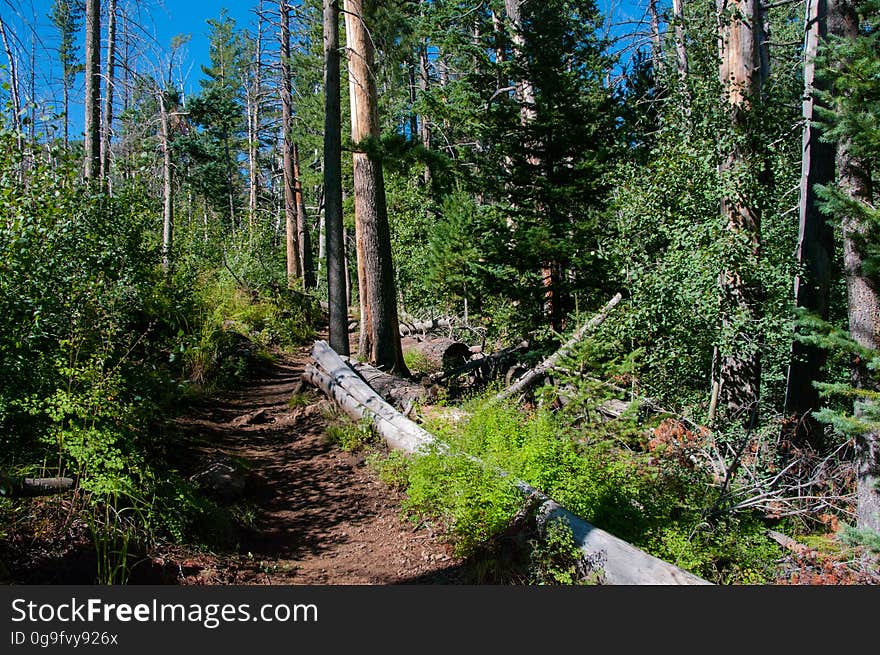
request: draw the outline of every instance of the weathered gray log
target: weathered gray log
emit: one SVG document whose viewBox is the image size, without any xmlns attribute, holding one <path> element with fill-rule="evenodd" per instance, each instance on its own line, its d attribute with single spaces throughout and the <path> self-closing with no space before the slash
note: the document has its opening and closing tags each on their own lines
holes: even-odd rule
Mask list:
<svg viewBox="0 0 880 655">
<path fill-rule="evenodd" d="M 435 329 L 450 328 L 454 326 L 458 321 L 454 316 L 450 318 L 444 318 L 424 320 L 417 319 L 413 320 L 408 320 L 399 324 L 399 328 L 401 336 L 406 337 L 418 333 L 425 333 Z"/>
<path fill-rule="evenodd" d="M 36 478 L 22 477 L 24 478 L 4 479 L 0 485 L 5 495 L 12 497 L 28 497 L 52 495 L 66 492 L 74 488 L 75 482 L 74 478 L 64 477 Z"/>
<path fill-rule="evenodd" d="M 467 344 L 448 338 L 437 338 L 419 342 L 408 346 L 407 350 L 413 350 L 421 354 L 434 369 L 445 371 L 454 369 L 466 363 L 471 355 L 470 349 Z"/>
<path fill-rule="evenodd" d="M 496 401 L 503 400 L 521 394 L 534 386 L 544 379 L 550 370 L 554 368 L 564 357 L 568 356 L 576 344 L 583 340 L 586 335 L 604 322 L 610 312 L 621 300 L 622 296 L 619 292 L 610 300 L 600 312 L 577 330 L 567 342 L 554 353 L 537 366 L 531 369 L 516 381 L 494 397 Z"/>
<path fill-rule="evenodd" d="M 416 402 L 423 403 L 430 402 L 437 394 L 431 394 L 429 389 L 424 386 L 413 381 L 386 373 L 368 364 L 349 359 L 348 362 L 370 387 L 376 391 L 380 396 L 395 407 L 402 410 L 412 406 Z"/>
<path fill-rule="evenodd" d="M 407 319 L 401 318 L 399 324 L 399 332 L 401 337 L 406 337 L 418 334 L 425 334 L 433 330 L 453 328 L 457 323 L 457 319 L 453 317 L 451 318 L 444 318 L 424 320 L 420 319 Z M 359 320 L 350 320 L 348 324 L 348 332 L 356 332 L 359 328 Z"/>
<path fill-rule="evenodd" d="M 316 341 L 312 351 L 313 364 L 306 366 L 303 378 L 317 387 L 337 402 L 348 415 L 357 420 L 367 419 L 390 447 L 411 454 L 427 451 L 431 446 L 450 453 L 449 447 L 395 410 L 374 391 L 323 341 Z M 522 481 L 513 481 L 520 491 L 538 501 L 537 515 L 540 523 L 559 520 L 569 526 L 576 542 L 587 561 L 600 564 L 605 584 L 620 585 L 711 584 L 703 579 L 655 557 L 577 517 L 544 494 Z"/>
<path fill-rule="evenodd" d="M 339 404 L 346 414 L 356 420 L 369 420 L 378 433 L 383 436 L 390 447 L 410 453 L 414 453 L 433 442 L 433 436 L 397 411 L 366 384 L 366 382 L 323 341 L 316 341 L 312 350 L 313 363 L 307 365 L 302 376 L 303 380 L 317 387 Z"/>
</svg>

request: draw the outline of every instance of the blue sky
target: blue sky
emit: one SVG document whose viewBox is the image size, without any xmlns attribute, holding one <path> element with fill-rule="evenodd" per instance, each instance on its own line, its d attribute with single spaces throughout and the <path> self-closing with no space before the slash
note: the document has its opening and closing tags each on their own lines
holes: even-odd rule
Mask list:
<svg viewBox="0 0 880 655">
<path fill-rule="evenodd" d="M 183 81 L 187 93 L 195 91 L 202 76 L 200 65 L 208 62 L 209 55 L 207 19 L 217 18 L 224 7 L 240 27 L 256 25 L 254 10 L 260 0 L 220 2 L 208 2 L 197 0 L 117 0 L 118 7 L 140 26 L 140 41 L 151 44 L 146 59 L 147 65 L 157 65 L 167 54 L 172 38 L 185 33 L 191 37 L 183 53 L 184 57 L 175 74 L 176 81 Z M 36 79 L 37 97 L 45 107 L 55 101 L 54 110 L 60 111 L 61 86 L 59 66 L 57 62 L 57 33 L 49 18 L 53 0 L 0 0 L 0 14 L 10 33 L 11 45 L 20 61 L 20 69 L 29 70 L 31 46 L 35 45 L 37 75 Z M 646 0 L 598 0 L 600 8 L 606 13 L 611 10 L 617 20 L 639 20 L 645 11 L 638 6 L 647 4 Z M 70 131 L 73 138 L 82 133 L 82 75 L 73 90 L 70 120 Z M 264 0 L 264 7 L 275 9 L 276 0 Z M 81 54 L 83 49 L 84 36 L 81 32 L 78 46 Z M 0 60 L 5 65 L 5 57 L 0 56 Z M 0 72 L 5 81 L 5 72 Z"/>
</svg>

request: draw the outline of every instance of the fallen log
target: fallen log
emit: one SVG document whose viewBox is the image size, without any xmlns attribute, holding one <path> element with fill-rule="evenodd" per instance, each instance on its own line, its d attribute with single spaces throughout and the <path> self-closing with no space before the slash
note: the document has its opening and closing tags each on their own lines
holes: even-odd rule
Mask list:
<svg viewBox="0 0 880 655">
<path fill-rule="evenodd" d="M 583 340 L 586 335 L 604 322 L 611 310 L 619 303 L 622 297 L 618 292 L 605 306 L 602 310 L 585 324 L 579 328 L 569 340 L 553 354 L 538 365 L 527 372 L 515 382 L 503 390 L 494 397 L 495 401 L 503 400 L 520 394 L 530 389 L 544 379 L 550 370 L 557 366 L 560 360 L 569 355 L 576 344 Z"/>
<path fill-rule="evenodd" d="M 432 380 L 438 382 L 470 373 L 475 373 L 480 380 L 489 380 L 497 376 L 500 371 L 508 368 L 512 359 L 515 355 L 528 349 L 529 342 L 524 340 L 517 344 L 488 355 L 480 357 L 474 357 L 462 365 L 452 370 L 440 372 L 432 376 Z"/>
<path fill-rule="evenodd" d="M 376 391 L 384 399 L 398 409 L 405 410 L 411 407 L 416 402 L 423 403 L 430 402 L 437 395 L 431 393 L 429 389 L 422 385 L 407 379 L 391 375 L 365 363 L 349 359 L 348 362 L 370 387 Z"/>
<path fill-rule="evenodd" d="M 466 363 L 471 355 L 470 348 L 467 344 L 448 338 L 438 338 L 422 341 L 411 345 L 406 349 L 418 352 L 423 356 L 428 363 L 434 370 L 445 371 L 454 369 Z"/>
<path fill-rule="evenodd" d="M 399 322 L 399 329 L 401 337 L 411 336 L 417 333 L 426 333 L 432 330 L 444 328 L 450 328 L 455 326 L 457 322 L 457 318 L 445 318 L 422 320 L 417 319 L 404 321 Z"/>
<path fill-rule="evenodd" d="M 406 337 L 418 334 L 425 334 L 432 330 L 453 328 L 457 323 L 457 318 L 444 318 L 425 320 L 418 319 L 406 320 L 401 319 L 399 322 L 399 333 L 401 337 Z M 348 324 L 348 331 L 353 332 L 357 331 L 359 327 L 359 320 L 350 320 Z"/>
<path fill-rule="evenodd" d="M 541 492 L 522 481 L 515 481 L 516 487 L 525 495 L 537 501 L 537 514 L 540 524 L 558 520 L 568 525 L 585 559 L 601 567 L 604 583 L 613 585 L 710 584 L 706 581 L 669 563 L 652 556 L 626 542 L 578 517 Z M 313 363 L 306 367 L 303 379 L 313 384 L 338 403 L 347 414 L 357 420 L 368 420 L 390 447 L 411 454 L 425 452 L 433 446 L 443 452 L 450 452 L 449 447 L 395 410 L 374 391 L 323 341 L 316 341 L 312 351 Z M 508 476 L 502 470 L 499 475 Z"/>
<path fill-rule="evenodd" d="M 29 497 L 53 495 L 66 492 L 74 488 L 75 482 L 74 478 L 63 477 L 37 478 L 24 477 L 20 478 L 5 478 L 0 483 L 0 495 L 5 495 L 9 497 Z"/>
</svg>

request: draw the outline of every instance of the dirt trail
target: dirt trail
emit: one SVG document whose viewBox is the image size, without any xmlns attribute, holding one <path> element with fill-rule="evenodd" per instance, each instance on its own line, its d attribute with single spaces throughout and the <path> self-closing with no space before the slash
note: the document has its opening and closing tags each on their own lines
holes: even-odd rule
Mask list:
<svg viewBox="0 0 880 655">
<path fill-rule="evenodd" d="M 251 525 L 241 534 L 237 554 L 192 558 L 181 567 L 183 584 L 380 584 L 457 582 L 459 563 L 453 558 L 450 547 L 439 540 L 426 525 L 417 526 L 401 516 L 402 494 L 383 483 L 363 461 L 363 456 L 342 451 L 328 442 L 321 395 L 315 392 L 313 404 L 292 409 L 288 403 L 309 355 L 305 349 L 269 368 L 238 391 L 219 396 L 192 409 L 177 423 L 206 456 L 224 455 L 245 460 L 250 468 L 244 502 L 255 511 Z"/>
</svg>

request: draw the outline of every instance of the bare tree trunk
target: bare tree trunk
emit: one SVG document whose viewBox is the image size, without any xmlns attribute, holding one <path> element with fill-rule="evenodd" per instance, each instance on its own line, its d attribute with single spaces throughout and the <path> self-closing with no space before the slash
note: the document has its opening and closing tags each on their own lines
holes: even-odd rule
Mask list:
<svg viewBox="0 0 880 655">
<path fill-rule="evenodd" d="M 109 181 L 111 162 L 111 140 L 113 117 L 113 108 L 115 84 L 117 0 L 108 0 L 107 55 L 105 81 L 105 97 L 103 117 L 103 126 L 101 138 L 101 177 Z"/>
<path fill-rule="evenodd" d="M 36 142 L 37 103 L 36 92 L 36 45 L 32 40 L 30 54 L 29 88 L 30 112 L 30 121 L 28 127 L 29 141 L 33 146 Z"/>
<path fill-rule="evenodd" d="M 380 136 L 374 69 L 374 53 L 372 41 L 365 24 L 365 2 L 361 0 L 345 0 L 349 74 L 352 91 L 352 127 L 356 237 L 358 245 L 362 315 L 361 320 L 361 357 L 377 367 L 397 375 L 408 374 L 402 352 L 399 332 L 396 291 L 383 174 L 381 162 L 367 142 L 377 143 Z"/>
<path fill-rule="evenodd" d="M 721 164 L 721 176 L 728 176 L 734 190 L 722 199 L 721 210 L 732 239 L 749 243 L 748 263 L 734 270 L 725 270 L 721 275 L 722 313 L 726 328 L 734 325 L 739 332 L 721 356 L 719 396 L 730 414 L 747 422 L 754 419 L 760 393 L 761 359 L 755 332 L 760 319 L 761 290 L 756 280 L 750 279 L 760 255 L 760 210 L 749 196 L 748 186 L 757 158 L 750 147 L 747 120 L 754 103 L 760 96 L 761 85 L 760 66 L 761 14 L 759 0 L 718 0 L 721 56 L 719 73 L 729 107 L 734 141 Z"/>
<path fill-rule="evenodd" d="M 84 174 L 86 179 L 91 180 L 96 179 L 100 176 L 101 162 L 100 144 L 101 120 L 100 84 L 101 80 L 100 63 L 101 28 L 100 7 L 100 0 L 86 0 L 86 39 L 85 62 L 85 133 L 84 141 L 85 159 Z"/>
<path fill-rule="evenodd" d="M 280 60 L 281 82 L 283 172 L 285 222 L 286 232 L 287 275 L 289 287 L 295 287 L 301 268 L 296 228 L 296 205 L 294 185 L 292 126 L 292 98 L 291 75 L 289 66 L 291 53 L 289 19 L 290 7 L 285 0 L 280 1 L 281 30 L 280 34 L 281 52 Z"/>
<path fill-rule="evenodd" d="M 659 24 L 659 13 L 657 7 L 657 0 L 649 0 L 649 7 L 651 43 L 652 61 L 655 80 L 662 77 L 663 69 L 663 55 Z"/>
<path fill-rule="evenodd" d="M 249 187 L 249 226 L 254 227 L 256 217 L 259 180 L 258 167 L 259 141 L 259 124 L 262 76 L 262 44 L 263 22 L 263 2 L 260 0 L 257 15 L 257 30 L 255 59 L 252 79 L 248 89 L 247 97 L 248 115 L 248 165 Z"/>
<path fill-rule="evenodd" d="M 323 11 L 324 82 L 325 92 L 323 173 L 324 177 L 324 221 L 326 242 L 329 318 L 329 343 L 337 353 L 347 356 L 350 352 L 347 324 L 348 310 L 345 246 L 343 222 L 341 165 L 341 94 L 339 42 L 339 9 L 338 0 L 324 0 Z"/>
<path fill-rule="evenodd" d="M 819 45 L 827 36 L 827 13 L 826 0 L 806 0 L 806 45 L 803 64 L 805 91 L 802 106 L 804 123 L 802 139 L 802 159 L 799 208 L 799 231 L 796 257 L 804 272 L 795 276 L 795 304 L 827 321 L 829 314 L 829 302 L 834 252 L 834 240 L 833 229 L 821 211 L 815 186 L 828 184 L 834 177 L 834 146 L 822 140 L 820 127 L 814 123 L 815 90 L 818 86 L 815 76 L 815 59 Z M 786 415 L 796 417 L 794 436 L 798 442 L 808 441 L 817 447 L 821 446 L 823 429 L 810 413 L 819 409 L 819 394 L 812 382 L 821 380 L 821 372 L 826 359 L 826 351 L 822 348 L 805 344 L 795 338 L 791 348 L 791 360 L 788 368 L 784 411 Z"/>
<path fill-rule="evenodd" d="M 679 77 L 684 80 L 688 73 L 689 65 L 687 52 L 685 43 L 684 20 L 684 0 L 672 0 L 674 25 L 674 38 L 676 54 L 676 64 Z"/>
<path fill-rule="evenodd" d="M 297 227 L 299 251 L 299 256 L 301 267 L 301 275 L 306 289 L 310 289 L 315 287 L 315 273 L 314 260 L 311 249 L 311 239 L 308 222 L 307 210 L 303 192 L 299 161 L 299 151 L 297 145 L 294 141 L 292 148 L 294 176 L 294 188 L 297 213 Z"/>
<path fill-rule="evenodd" d="M 864 248 L 871 228 L 867 220 L 852 210 L 840 218 L 842 227 L 845 277 L 847 290 L 849 335 L 862 347 L 874 350 L 880 349 L 880 297 L 876 283 L 866 268 Z M 856 437 L 856 468 L 857 526 L 880 532 L 880 430 L 871 430 Z M 852 151 L 852 145 L 848 139 L 843 139 L 837 143 L 836 161 L 838 189 L 849 199 L 856 203 L 871 206 L 874 195 L 870 170 Z M 859 38 L 859 23 L 853 3 L 843 0 L 832 0 L 829 4 L 829 30 L 833 35 L 851 40 Z M 876 372 L 868 371 L 864 362 L 859 359 L 854 363 L 852 375 L 854 387 L 876 393 L 880 391 L 880 386 L 876 381 Z M 863 398 L 856 402 L 854 416 L 861 418 L 869 416 L 877 401 L 872 398 Z"/>
<path fill-rule="evenodd" d="M 427 49 L 426 43 L 419 44 L 419 87 L 423 96 L 427 93 L 429 84 L 429 75 Z M 431 144 L 431 130 L 427 115 L 422 114 L 418 118 L 419 135 L 422 145 L 426 150 L 430 150 Z M 423 174 L 423 180 L 426 185 L 430 184 L 432 176 L 430 165 L 426 162 Z"/>
<path fill-rule="evenodd" d="M 10 93 L 13 109 L 13 123 L 16 135 L 17 147 L 20 153 L 23 149 L 22 116 L 19 91 L 20 93 L 18 74 L 17 61 L 7 39 L 6 26 L 0 16 L 0 35 L 7 59 L 8 63 L 10 79 Z"/>
<path fill-rule="evenodd" d="M 524 125 L 536 118 L 536 106 L 534 88 L 531 80 L 525 79 L 515 80 L 515 92 L 520 105 L 521 120 Z M 507 17 L 512 29 L 512 39 L 514 50 L 522 55 L 525 45 L 525 41 L 522 31 L 521 7 L 530 0 L 505 0 L 505 8 Z"/>
<path fill-rule="evenodd" d="M 163 160 L 163 231 L 162 254 L 162 267 L 166 273 L 171 270 L 172 260 L 174 215 L 173 192 L 173 165 L 170 138 L 170 118 L 164 90 L 160 90 L 158 95 L 160 104 Z"/>
</svg>

